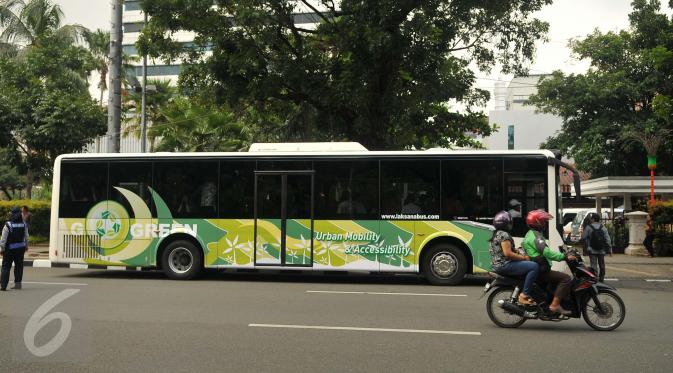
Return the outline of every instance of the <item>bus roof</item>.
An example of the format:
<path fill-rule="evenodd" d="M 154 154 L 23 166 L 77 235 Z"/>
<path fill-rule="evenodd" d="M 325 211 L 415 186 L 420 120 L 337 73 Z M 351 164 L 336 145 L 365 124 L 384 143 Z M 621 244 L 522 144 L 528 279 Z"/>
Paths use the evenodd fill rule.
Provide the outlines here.
<path fill-rule="evenodd" d="M 69 159 L 97 159 L 106 158 L 110 159 L 165 158 L 218 158 L 222 157 L 259 158 L 280 158 L 329 157 L 380 157 L 393 157 L 397 156 L 410 157 L 457 156 L 542 156 L 548 158 L 555 158 L 554 153 L 549 150 L 465 150 L 435 149 L 420 151 L 415 150 L 395 151 L 357 151 L 353 150 L 341 151 L 330 150 L 322 151 L 296 151 L 292 150 L 282 151 L 272 151 L 257 149 L 260 151 L 246 152 L 167 152 L 145 153 L 87 153 L 61 154 L 56 160 Z"/>

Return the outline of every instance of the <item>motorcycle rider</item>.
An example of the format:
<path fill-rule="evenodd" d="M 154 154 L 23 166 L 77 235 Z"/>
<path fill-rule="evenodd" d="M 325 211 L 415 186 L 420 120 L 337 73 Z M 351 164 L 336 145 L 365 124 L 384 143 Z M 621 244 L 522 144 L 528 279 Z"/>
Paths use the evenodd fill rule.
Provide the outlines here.
<path fill-rule="evenodd" d="M 525 236 L 523 243 L 523 247 L 526 253 L 529 257 L 540 265 L 540 273 L 538 277 L 543 281 L 548 283 L 555 284 L 556 288 L 553 300 L 549 306 L 549 310 L 554 313 L 565 315 L 570 315 L 572 311 L 564 310 L 560 304 L 560 301 L 568 296 L 570 291 L 570 287 L 571 277 L 565 273 L 551 270 L 551 261 L 575 260 L 574 256 L 553 251 L 548 247 L 543 234 L 549 220 L 553 219 L 552 215 L 541 209 L 537 209 L 529 212 L 526 218 L 526 222 L 530 229 Z"/>
<path fill-rule="evenodd" d="M 530 261 L 530 257 L 516 251 L 514 242 L 510 234 L 512 227 L 512 217 L 510 213 L 506 211 L 500 211 L 495 216 L 493 220 L 493 225 L 496 229 L 489 241 L 490 245 L 491 266 L 493 271 L 501 275 L 508 276 L 520 276 L 525 275 L 523 291 L 518 297 L 518 303 L 525 305 L 534 305 L 535 303 L 530 296 L 530 288 L 534 283 L 539 273 L 539 266 L 537 263 Z"/>

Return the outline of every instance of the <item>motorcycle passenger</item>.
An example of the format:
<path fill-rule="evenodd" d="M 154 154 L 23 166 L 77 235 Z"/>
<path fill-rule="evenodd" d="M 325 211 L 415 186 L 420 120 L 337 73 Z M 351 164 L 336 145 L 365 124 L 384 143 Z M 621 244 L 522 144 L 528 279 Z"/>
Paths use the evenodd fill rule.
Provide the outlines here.
<path fill-rule="evenodd" d="M 490 250 L 492 270 L 500 275 L 509 276 L 525 276 L 523 291 L 518 297 L 518 303 L 525 305 L 534 305 L 535 303 L 530 296 L 530 290 L 536 279 L 539 273 L 539 265 L 531 261 L 529 257 L 515 251 L 514 242 L 510 234 L 512 227 L 512 217 L 510 213 L 506 211 L 501 211 L 496 214 L 492 223 L 496 229 L 493 234 L 490 240 Z"/>
<path fill-rule="evenodd" d="M 570 291 L 570 287 L 571 277 L 565 273 L 551 270 L 551 261 L 564 261 L 565 259 L 574 260 L 574 256 L 553 251 L 548 247 L 543 234 L 549 220 L 553 219 L 552 215 L 542 209 L 530 211 L 527 216 L 526 222 L 530 229 L 526 235 L 523 242 L 523 247 L 527 255 L 540 265 L 540 273 L 539 278 L 544 281 L 551 284 L 555 284 L 556 288 L 553 300 L 549 307 L 549 311 L 565 315 L 570 315 L 572 311 L 564 310 L 560 304 L 560 301 L 568 296 Z"/>

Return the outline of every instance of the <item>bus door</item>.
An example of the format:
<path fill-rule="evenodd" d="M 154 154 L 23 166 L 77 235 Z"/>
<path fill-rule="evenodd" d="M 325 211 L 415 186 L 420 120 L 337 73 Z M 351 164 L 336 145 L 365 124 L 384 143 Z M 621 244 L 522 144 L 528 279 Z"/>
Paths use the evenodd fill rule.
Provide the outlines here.
<path fill-rule="evenodd" d="M 311 267 L 313 260 L 313 193 L 314 175 L 312 171 L 256 171 L 255 176 L 255 265 L 262 266 L 284 266 Z"/>

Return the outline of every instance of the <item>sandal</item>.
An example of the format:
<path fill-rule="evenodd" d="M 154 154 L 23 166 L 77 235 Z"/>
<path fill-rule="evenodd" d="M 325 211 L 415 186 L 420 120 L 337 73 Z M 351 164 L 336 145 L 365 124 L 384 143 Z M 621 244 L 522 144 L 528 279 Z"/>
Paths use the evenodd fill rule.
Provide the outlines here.
<path fill-rule="evenodd" d="M 561 314 L 562 315 L 567 316 L 571 315 L 572 312 L 564 309 L 560 306 L 556 307 L 549 307 L 549 311 L 553 313 Z"/>
<path fill-rule="evenodd" d="M 518 303 L 524 305 L 536 305 L 535 301 L 532 298 L 521 293 L 518 297 Z"/>

